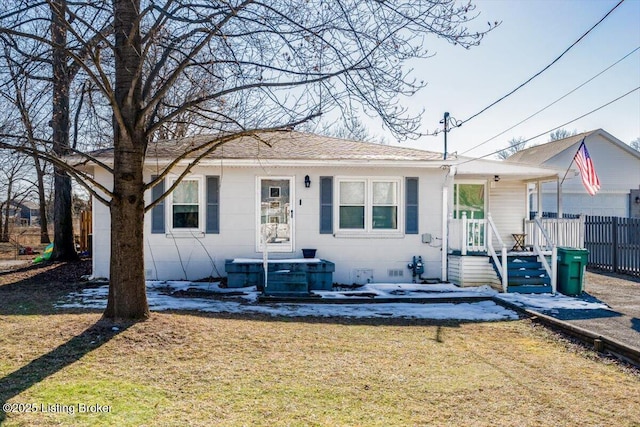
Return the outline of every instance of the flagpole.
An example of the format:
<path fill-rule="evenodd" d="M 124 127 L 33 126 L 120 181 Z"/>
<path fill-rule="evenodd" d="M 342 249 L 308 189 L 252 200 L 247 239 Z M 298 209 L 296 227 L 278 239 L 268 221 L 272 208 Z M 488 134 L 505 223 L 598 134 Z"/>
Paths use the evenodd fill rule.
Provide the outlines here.
<path fill-rule="evenodd" d="M 576 154 L 580 149 L 584 143 L 586 137 L 583 137 L 582 141 L 573 157 L 561 181 L 557 181 L 557 214 L 558 218 L 562 218 L 562 205 L 561 194 L 562 186 L 570 169 L 572 165 L 575 161 Z"/>
<path fill-rule="evenodd" d="M 572 160 L 568 167 L 560 184 L 561 185 L 563 184 L 564 180 L 565 180 L 569 170 L 570 170 L 571 166 L 575 161 L 576 154 L 580 149 L 584 143 L 586 136 L 581 142 L 581 143 L 576 151 L 576 152 L 572 158 Z"/>

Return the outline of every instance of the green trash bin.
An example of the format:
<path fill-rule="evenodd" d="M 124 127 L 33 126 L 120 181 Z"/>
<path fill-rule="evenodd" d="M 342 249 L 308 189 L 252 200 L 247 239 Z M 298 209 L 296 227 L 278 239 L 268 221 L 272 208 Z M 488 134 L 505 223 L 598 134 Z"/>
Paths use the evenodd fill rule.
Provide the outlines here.
<path fill-rule="evenodd" d="M 584 289 L 584 274 L 588 259 L 589 250 L 567 247 L 557 247 L 558 262 L 558 271 L 557 290 L 561 293 L 567 295 L 578 295 L 582 293 Z"/>

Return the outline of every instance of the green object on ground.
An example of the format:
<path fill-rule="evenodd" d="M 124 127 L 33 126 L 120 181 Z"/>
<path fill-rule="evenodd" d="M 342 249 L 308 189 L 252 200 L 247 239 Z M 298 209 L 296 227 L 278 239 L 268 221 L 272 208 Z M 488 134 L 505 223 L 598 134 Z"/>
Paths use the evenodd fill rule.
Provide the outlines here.
<path fill-rule="evenodd" d="M 567 295 L 578 295 L 582 293 L 584 289 L 584 274 L 588 259 L 589 252 L 585 249 L 581 249 L 566 247 L 557 247 L 558 261 L 558 275 L 557 290 L 561 293 Z"/>
<path fill-rule="evenodd" d="M 52 243 L 47 246 L 43 252 L 43 254 L 36 257 L 33 261 L 33 263 L 38 263 L 49 260 L 52 254 L 54 245 Z"/>

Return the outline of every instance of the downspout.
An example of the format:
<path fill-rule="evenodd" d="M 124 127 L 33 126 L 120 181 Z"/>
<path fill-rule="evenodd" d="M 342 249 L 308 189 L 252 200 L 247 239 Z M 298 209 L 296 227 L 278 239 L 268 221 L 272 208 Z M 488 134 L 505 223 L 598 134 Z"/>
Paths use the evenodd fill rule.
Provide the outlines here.
<path fill-rule="evenodd" d="M 441 267 L 442 265 L 441 275 L 442 281 L 445 282 L 448 280 L 448 230 L 449 208 L 448 199 L 449 201 L 449 196 L 448 192 L 450 180 L 452 181 L 456 173 L 456 166 L 448 166 L 448 171 L 444 178 L 442 190 L 442 240 Z"/>

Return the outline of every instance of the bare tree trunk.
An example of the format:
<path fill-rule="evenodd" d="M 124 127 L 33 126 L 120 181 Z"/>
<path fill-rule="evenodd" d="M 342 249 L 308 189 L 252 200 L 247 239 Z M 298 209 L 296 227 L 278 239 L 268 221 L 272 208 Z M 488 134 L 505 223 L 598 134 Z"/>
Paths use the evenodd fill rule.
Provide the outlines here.
<path fill-rule="evenodd" d="M 2 236 L 4 232 L 4 223 L 3 218 L 4 220 L 4 213 L 3 213 L 5 205 L 0 203 L 0 236 Z M 0 240 L 1 242 L 1 237 Z"/>
<path fill-rule="evenodd" d="M 146 295 L 144 271 L 144 200 L 142 196 L 144 191 L 144 185 L 141 167 L 141 153 L 132 147 L 131 140 L 124 143 L 121 138 L 115 152 L 114 179 L 114 195 L 110 205 L 111 222 L 110 287 L 107 306 L 104 317 L 114 319 L 143 319 L 149 316 L 148 305 Z"/>
<path fill-rule="evenodd" d="M 67 62 L 67 30 L 65 20 L 66 0 L 55 0 L 51 1 L 52 18 L 53 64 L 53 115 L 52 119 L 53 133 L 53 150 L 59 157 L 67 154 L 69 143 L 69 95 L 70 83 Z M 71 188 L 71 177 L 63 170 L 54 165 L 54 186 L 55 190 L 54 205 L 54 248 L 52 259 L 63 261 L 74 261 L 78 259 L 75 247 L 73 230 Z"/>
<path fill-rule="evenodd" d="M 5 212 L 3 224 L 0 224 L 0 242 L 10 242 L 9 235 L 9 217 L 11 204 L 9 197 L 5 207 L 4 205 Z M 10 189 L 9 194 L 10 196 Z"/>
<path fill-rule="evenodd" d="M 34 159 L 36 163 L 37 182 L 38 188 L 39 207 L 40 223 L 40 243 L 45 244 L 50 243 L 50 239 L 48 229 L 48 221 L 46 211 L 46 197 L 44 183 L 44 169 L 39 163 L 39 159 Z"/>
<path fill-rule="evenodd" d="M 110 207 L 111 221 L 110 290 L 104 317 L 112 319 L 148 319 L 149 312 L 145 286 L 144 263 L 144 198 L 143 163 L 147 144 L 143 124 L 138 120 L 140 113 L 141 88 L 139 74 L 142 65 L 140 36 L 138 19 L 139 13 L 139 0 L 114 0 L 114 25 L 116 44 L 115 94 L 117 105 L 114 121 L 114 180 L 113 195 Z"/>

